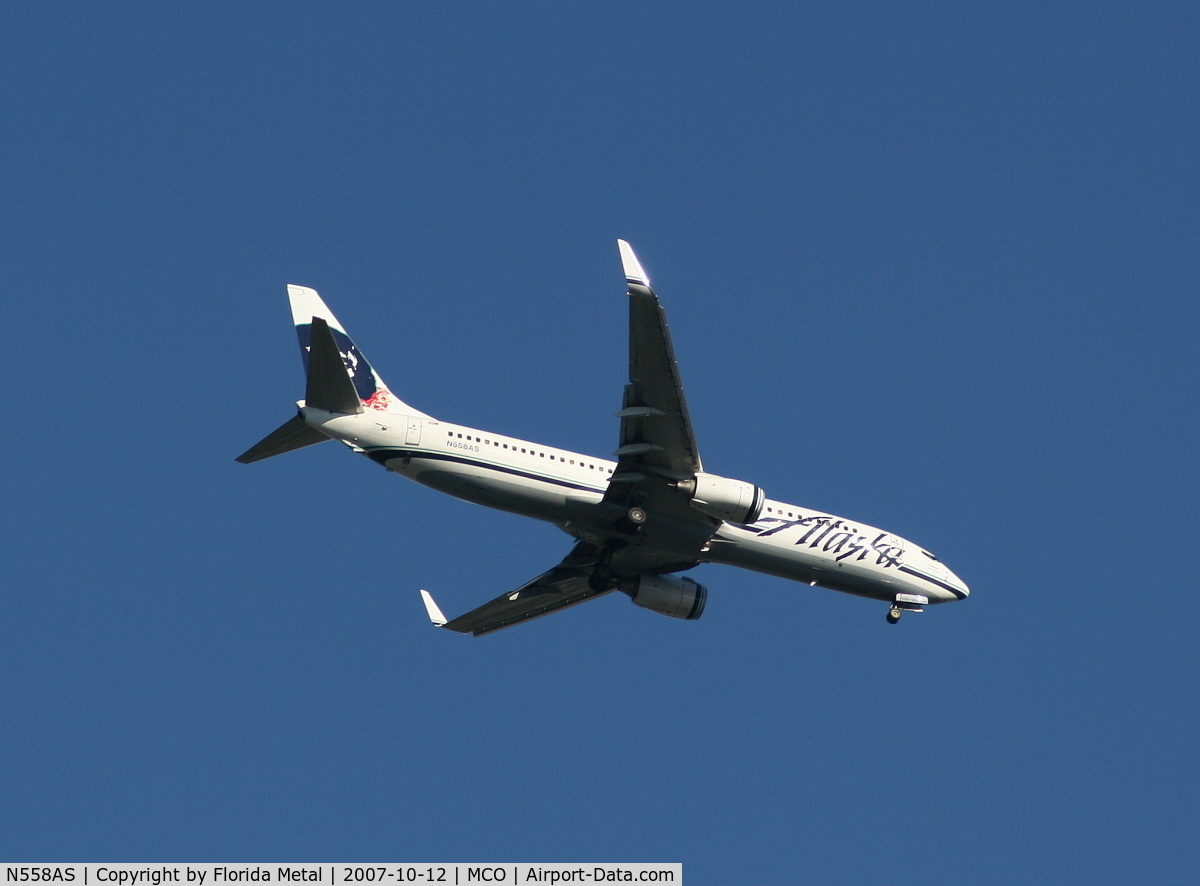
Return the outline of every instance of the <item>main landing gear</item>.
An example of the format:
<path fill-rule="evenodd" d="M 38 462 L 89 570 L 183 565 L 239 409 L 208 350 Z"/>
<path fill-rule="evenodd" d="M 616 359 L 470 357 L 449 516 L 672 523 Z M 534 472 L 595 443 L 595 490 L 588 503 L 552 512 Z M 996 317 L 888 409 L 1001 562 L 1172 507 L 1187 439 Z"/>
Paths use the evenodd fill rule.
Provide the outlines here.
<path fill-rule="evenodd" d="M 613 570 L 606 562 L 602 562 L 593 568 L 592 572 L 588 577 L 587 582 L 589 587 L 593 592 L 602 593 L 610 589 L 613 582 Z"/>
<path fill-rule="evenodd" d="M 611 565 L 611 561 L 616 551 L 628 543 L 619 539 L 608 542 L 598 553 L 595 564 L 587 578 L 587 582 L 589 589 L 598 594 L 611 590 L 620 583 L 620 578 L 616 576 Z"/>
<path fill-rule="evenodd" d="M 599 554 L 596 564 L 587 579 L 589 589 L 598 594 L 611 590 L 619 581 L 610 565 L 610 561 L 616 549 L 629 545 L 628 541 L 619 538 L 610 540 Z M 646 510 L 637 504 L 629 507 L 624 516 L 616 521 L 614 528 L 619 532 L 629 535 L 637 535 L 648 518 Z"/>
<path fill-rule="evenodd" d="M 902 615 L 903 611 L 899 606 L 893 605 L 886 616 L 888 623 L 895 624 L 899 621 Z"/>
<path fill-rule="evenodd" d="M 624 535 L 636 535 L 641 532 L 648 518 L 647 510 L 638 505 L 633 505 L 616 521 L 613 528 L 618 532 Z"/>

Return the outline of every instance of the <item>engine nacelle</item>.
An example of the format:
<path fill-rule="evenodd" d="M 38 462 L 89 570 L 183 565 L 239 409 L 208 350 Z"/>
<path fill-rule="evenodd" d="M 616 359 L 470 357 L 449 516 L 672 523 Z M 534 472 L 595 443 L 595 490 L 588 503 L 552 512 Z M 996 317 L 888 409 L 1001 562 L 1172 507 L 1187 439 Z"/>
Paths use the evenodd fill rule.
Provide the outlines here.
<path fill-rule="evenodd" d="M 751 483 L 699 472 L 694 479 L 680 484 L 680 488 L 693 493 L 691 505 L 702 512 L 718 519 L 741 524 L 749 524 L 759 520 L 765 501 L 765 492 L 760 488 Z"/>
<path fill-rule="evenodd" d="M 678 578 L 671 576 L 644 575 L 639 577 L 636 591 L 631 595 L 633 602 L 637 605 L 671 617 L 688 620 L 695 620 L 701 616 L 706 602 L 707 594 L 706 588 L 688 577 Z"/>

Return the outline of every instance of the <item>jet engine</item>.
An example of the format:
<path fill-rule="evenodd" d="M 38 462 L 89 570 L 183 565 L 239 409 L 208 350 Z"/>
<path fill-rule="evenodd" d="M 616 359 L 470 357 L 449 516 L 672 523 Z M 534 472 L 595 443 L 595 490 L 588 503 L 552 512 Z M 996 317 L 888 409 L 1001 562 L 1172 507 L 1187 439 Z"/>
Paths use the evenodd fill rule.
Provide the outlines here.
<path fill-rule="evenodd" d="M 637 605 L 671 617 L 688 620 L 695 620 L 701 616 L 706 602 L 707 594 L 706 588 L 688 577 L 678 578 L 672 576 L 642 575 L 637 580 L 636 590 L 631 594 L 633 602 Z"/>
<path fill-rule="evenodd" d="M 741 524 L 754 523 L 761 514 L 765 500 L 765 492 L 754 484 L 701 472 L 696 474 L 695 479 L 684 481 L 678 484 L 682 491 L 692 493 L 691 505 L 702 512 L 718 519 Z"/>

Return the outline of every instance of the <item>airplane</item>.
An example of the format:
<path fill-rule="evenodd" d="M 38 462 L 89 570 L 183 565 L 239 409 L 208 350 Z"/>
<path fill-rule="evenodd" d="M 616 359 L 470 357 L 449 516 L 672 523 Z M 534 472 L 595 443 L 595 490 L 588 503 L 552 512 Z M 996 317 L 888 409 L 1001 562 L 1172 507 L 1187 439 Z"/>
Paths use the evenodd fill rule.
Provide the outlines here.
<path fill-rule="evenodd" d="M 552 523 L 576 540 L 562 562 L 530 581 L 465 614 L 448 620 L 427 590 L 419 590 L 429 618 L 436 627 L 481 636 L 620 590 L 639 606 L 676 619 L 697 620 L 705 608 L 707 589 L 690 577 L 674 575 L 704 563 L 726 564 L 887 603 L 887 622 L 897 623 L 904 612 L 967 598 L 970 589 L 932 553 L 892 533 L 848 519 L 768 498 L 760 486 L 706 472 L 698 451 L 664 311 L 631 245 L 617 240 L 629 298 L 629 381 L 624 390 L 615 460 L 568 451 L 433 418 L 394 396 L 313 288 L 287 286 L 306 373 L 306 391 L 295 416 L 236 459 L 246 464 L 333 439 L 391 471 L 461 499 Z"/>

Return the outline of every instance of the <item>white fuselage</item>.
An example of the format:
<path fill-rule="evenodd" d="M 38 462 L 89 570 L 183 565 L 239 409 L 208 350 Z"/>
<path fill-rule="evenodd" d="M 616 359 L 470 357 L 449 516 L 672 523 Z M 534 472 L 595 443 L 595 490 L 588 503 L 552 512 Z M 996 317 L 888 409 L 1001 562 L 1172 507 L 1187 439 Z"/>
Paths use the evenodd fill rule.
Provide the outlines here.
<path fill-rule="evenodd" d="M 577 538 L 593 540 L 588 516 L 599 509 L 616 462 L 428 418 L 371 409 L 357 415 L 339 415 L 301 406 L 307 422 L 397 473 L 467 501 L 551 522 Z M 697 545 L 681 543 L 679 551 L 659 546 L 658 553 L 677 553 L 681 560 L 727 564 L 875 599 L 933 604 L 963 599 L 970 593 L 965 584 L 929 552 L 886 531 L 832 515 L 768 499 L 757 522 L 747 525 L 722 522 L 711 537 Z"/>

